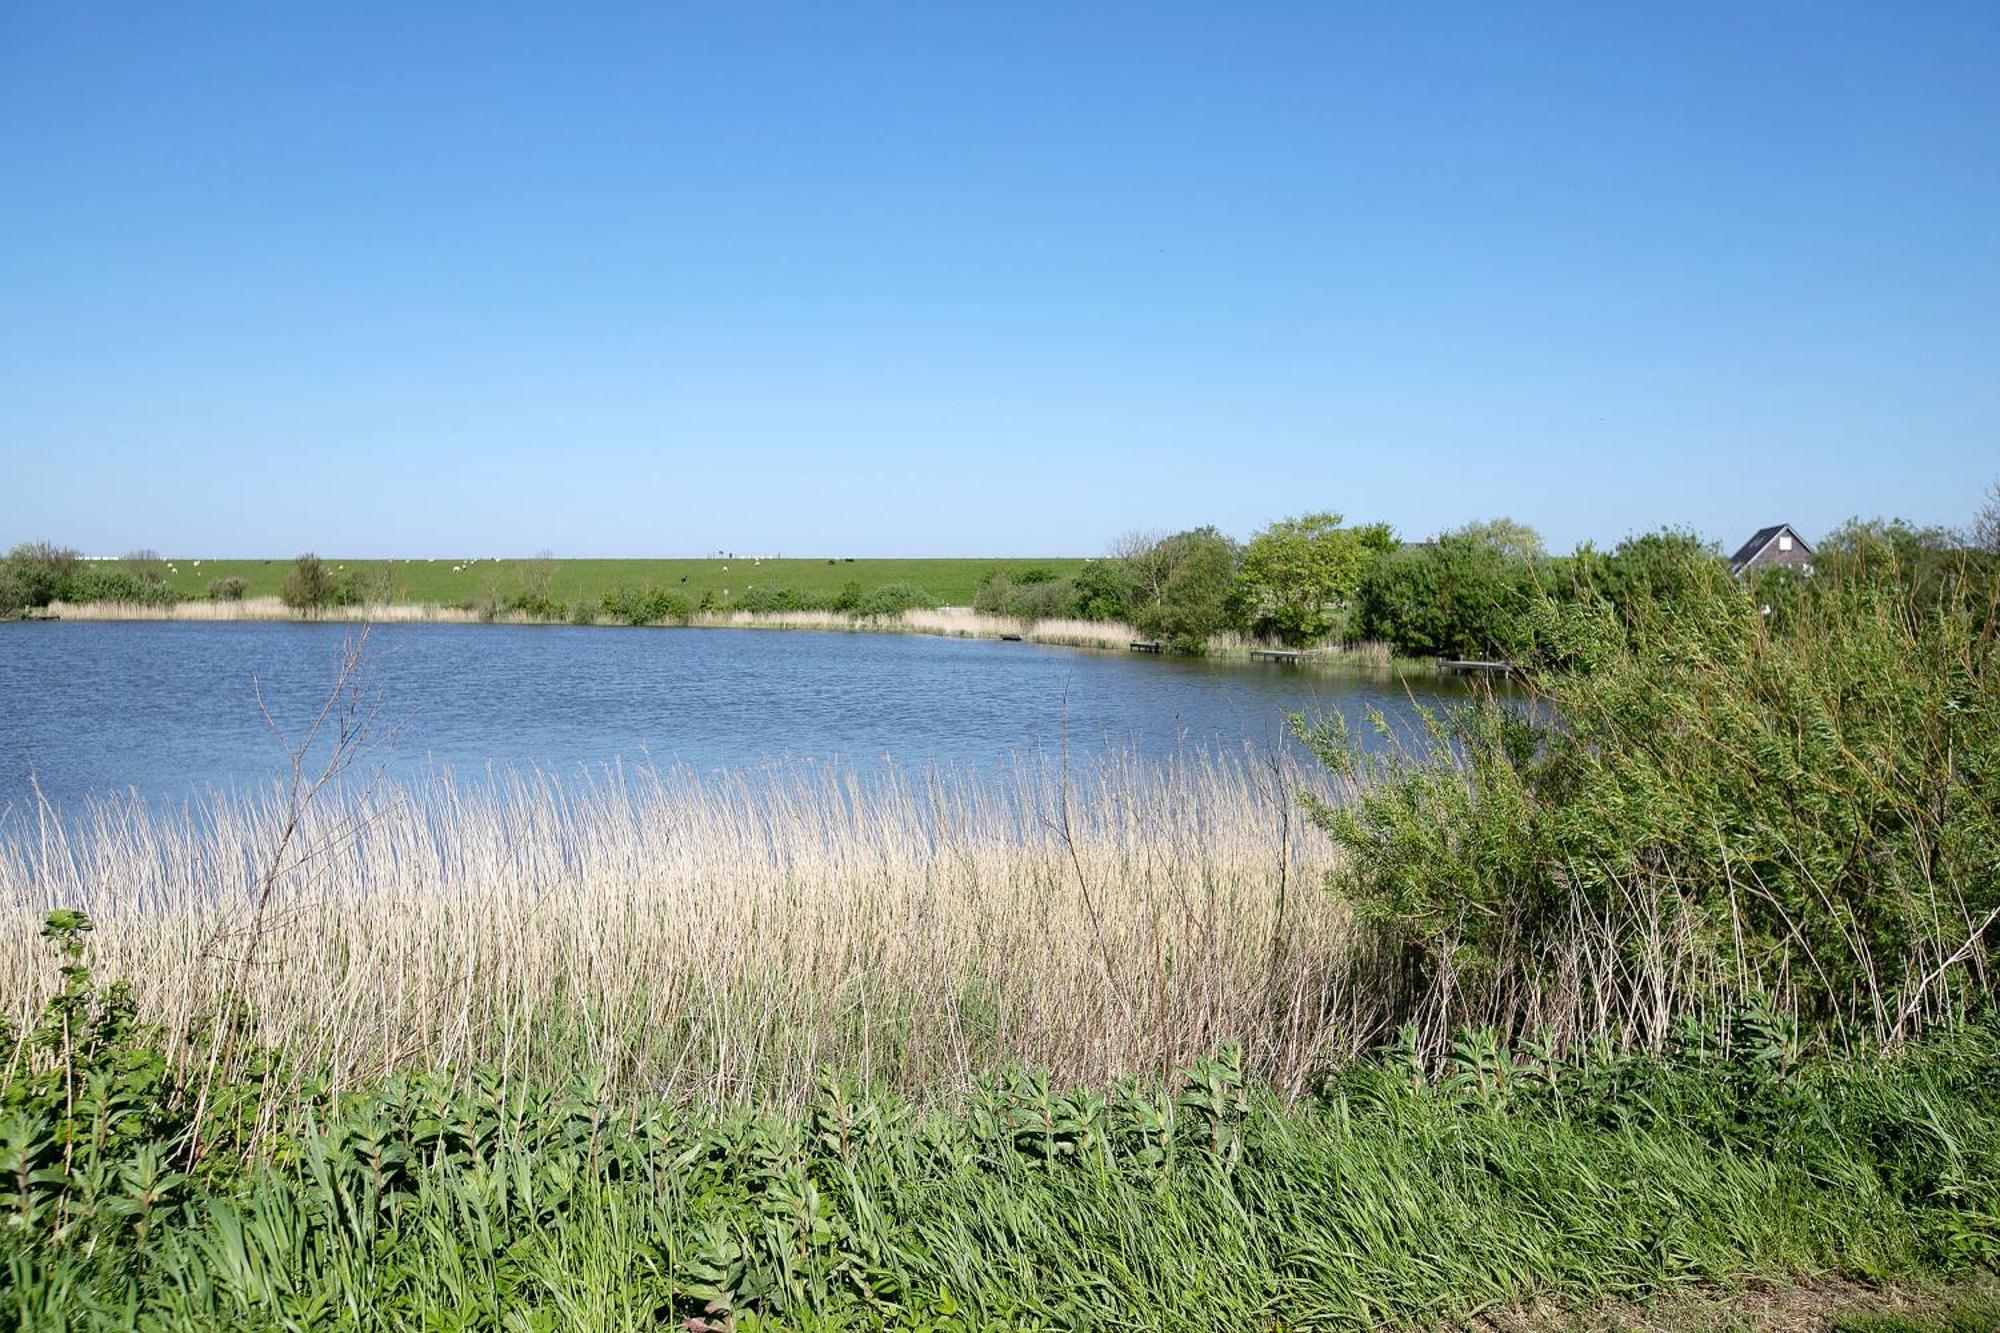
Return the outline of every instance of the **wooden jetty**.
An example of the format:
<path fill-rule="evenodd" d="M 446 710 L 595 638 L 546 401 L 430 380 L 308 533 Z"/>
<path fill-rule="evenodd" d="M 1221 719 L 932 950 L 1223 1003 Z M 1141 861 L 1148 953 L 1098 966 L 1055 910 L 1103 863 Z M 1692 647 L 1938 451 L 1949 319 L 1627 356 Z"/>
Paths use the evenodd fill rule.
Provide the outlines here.
<path fill-rule="evenodd" d="M 1016 633 L 1005 633 L 998 636 L 1001 642 L 1018 642 L 1022 641 L 1023 635 Z"/>
<path fill-rule="evenodd" d="M 1302 663 L 1305 653 L 1301 650 L 1293 650 L 1258 648 L 1252 648 L 1249 654 L 1252 659 L 1272 661 L 1296 665 Z"/>
<path fill-rule="evenodd" d="M 1135 641 L 1130 642 L 1130 651 L 1157 654 L 1162 653 L 1162 643 L 1154 641 Z"/>
<path fill-rule="evenodd" d="M 1498 675 L 1505 676 L 1515 674 L 1517 668 L 1511 663 L 1503 661 L 1471 660 L 1439 658 L 1436 666 L 1441 673 L 1459 675 Z"/>

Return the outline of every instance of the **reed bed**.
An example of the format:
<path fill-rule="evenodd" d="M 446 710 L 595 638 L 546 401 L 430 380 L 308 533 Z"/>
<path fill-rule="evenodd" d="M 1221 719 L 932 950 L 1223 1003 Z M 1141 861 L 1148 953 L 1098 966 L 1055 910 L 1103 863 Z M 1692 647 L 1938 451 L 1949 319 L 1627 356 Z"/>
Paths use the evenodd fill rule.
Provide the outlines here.
<path fill-rule="evenodd" d="M 376 603 L 348 606 L 330 606 L 303 613 L 287 606 L 277 596 L 233 600 L 192 600 L 160 604 L 109 602 L 52 602 L 46 610 L 46 618 L 74 621 L 185 621 L 208 622 L 260 621 L 323 621 L 345 623 L 436 623 L 459 624 L 498 623 L 534 623 L 532 618 L 520 612 L 488 613 L 482 610 L 423 603 Z"/>
<path fill-rule="evenodd" d="M 304 850 L 259 919 L 260 876 L 292 811 L 278 793 L 216 798 L 166 811 L 126 800 L 16 818 L 0 840 L 0 903 L 13 919 L 0 939 L 4 1018 L 25 1030 L 57 981 L 36 926 L 56 906 L 89 912 L 97 974 L 131 983 L 141 1016 L 187 1034 L 213 1014 L 250 949 L 244 996 L 262 1042 L 342 1085 L 401 1068 L 460 1070 L 486 1063 L 540 1078 L 600 1066 L 631 1090 L 732 1102 L 797 1099 L 824 1065 L 909 1092 L 959 1089 L 981 1072 L 1020 1062 L 1081 1083 L 1168 1069 L 1231 1042 L 1283 1089 L 1376 1036 L 1383 1017 L 1350 972 L 1350 914 L 1320 887 L 1328 845 L 1299 825 L 1292 792 L 1328 781 L 1284 762 L 1189 758 L 1154 767 L 1113 757 L 1079 774 L 1024 764 L 999 780 L 793 767 L 722 779 L 644 769 L 573 781 L 535 773 L 357 792 L 307 808 L 295 846 Z"/>
<path fill-rule="evenodd" d="M 911 609 L 898 616 L 859 617 L 834 611 L 751 612 L 747 611 L 698 612 L 687 621 L 691 627 L 922 634 L 946 637 L 986 639 L 1014 638 L 1043 645 L 1123 651 L 1143 636 L 1126 622 L 1071 619 L 1022 620 L 959 608 Z M 187 601 L 163 604 L 54 602 L 45 611 L 49 619 L 103 622 L 134 621 L 318 621 L 342 623 L 519 624 L 557 623 L 522 612 L 413 603 L 393 603 L 321 608 L 304 614 L 272 596 L 231 601 Z M 1382 674 L 1390 673 L 1395 661 L 1388 646 L 1379 642 L 1319 647 L 1309 650 L 1304 661 L 1309 665 L 1354 668 Z M 1280 645 L 1231 633 L 1211 637 L 1206 652 L 1215 657 L 1243 657 L 1253 649 Z"/>

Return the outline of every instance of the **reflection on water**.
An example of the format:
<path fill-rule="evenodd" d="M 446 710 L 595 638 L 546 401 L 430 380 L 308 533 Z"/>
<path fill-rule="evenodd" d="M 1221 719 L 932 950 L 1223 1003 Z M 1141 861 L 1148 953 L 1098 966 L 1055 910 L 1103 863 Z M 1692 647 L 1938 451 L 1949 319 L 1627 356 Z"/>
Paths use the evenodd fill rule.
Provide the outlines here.
<path fill-rule="evenodd" d="M 1373 709 L 1407 721 L 1418 698 L 1456 692 L 1426 674 L 1403 681 L 1261 663 L 1213 662 L 921 636 L 765 631 L 405 625 L 376 628 L 368 642 L 368 686 L 386 724 L 371 763 L 405 781 L 448 767 L 464 777 L 497 765 L 558 773 L 616 765 L 715 773 L 808 759 L 874 772 L 883 761 L 911 771 L 937 765 L 971 775 L 1058 755 L 1218 753 L 1280 744 L 1289 712 L 1339 713 L 1359 725 Z M 283 770 L 285 754 L 259 709 L 258 692 L 279 724 L 302 728 L 325 697 L 351 626 L 241 623 L 29 624 L 0 624 L 0 811 L 23 812 L 37 789 L 60 808 L 122 791 L 171 800 L 271 780 Z"/>

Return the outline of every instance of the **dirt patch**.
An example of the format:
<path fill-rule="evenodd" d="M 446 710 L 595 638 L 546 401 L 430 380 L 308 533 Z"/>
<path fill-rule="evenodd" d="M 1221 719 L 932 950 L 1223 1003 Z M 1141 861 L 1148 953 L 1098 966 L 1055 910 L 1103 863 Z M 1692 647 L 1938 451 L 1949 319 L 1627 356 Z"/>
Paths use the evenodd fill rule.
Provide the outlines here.
<path fill-rule="evenodd" d="M 1919 1287 L 1875 1288 L 1839 1279 L 1824 1279 L 1801 1285 L 1750 1284 L 1737 1289 L 1704 1288 L 1667 1294 L 1645 1302 L 1618 1303 L 1579 1310 L 1542 1302 L 1490 1312 L 1476 1319 L 1450 1327 L 1470 1333 L 1832 1333 L 1846 1316 L 1904 1316 L 1913 1320 L 1910 1330 L 1934 1327 L 1937 1333 L 2000 1333 L 2000 1280 L 1990 1276 L 1970 1283 Z"/>

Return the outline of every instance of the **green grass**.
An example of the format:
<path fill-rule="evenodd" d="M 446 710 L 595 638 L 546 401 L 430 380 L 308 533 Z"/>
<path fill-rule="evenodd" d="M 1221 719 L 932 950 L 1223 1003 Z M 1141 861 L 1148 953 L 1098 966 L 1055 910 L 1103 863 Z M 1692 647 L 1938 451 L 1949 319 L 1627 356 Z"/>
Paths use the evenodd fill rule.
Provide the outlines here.
<path fill-rule="evenodd" d="M 1705 1044 L 1672 1054 L 1505 1052 L 1477 1033 L 1437 1061 L 1401 1048 L 1349 1066 L 1299 1102 L 1280 1100 L 1227 1051 L 1168 1080 L 1067 1091 L 1024 1071 L 984 1082 L 949 1102 L 909 1101 L 829 1077 L 802 1112 L 755 1112 L 607 1097 L 596 1077 L 553 1088 L 488 1075 L 400 1074 L 341 1095 L 323 1091 L 256 1131 L 265 1086 L 284 1072 L 252 1059 L 191 1112 L 199 1074 L 169 1069 L 114 989 L 96 990 L 80 960 L 83 917 L 58 913 L 49 924 L 73 966 L 0 1102 L 0 1329 L 940 1329 L 1362 1329 L 1425 1326 L 1533 1302 L 1585 1307 L 1681 1290 L 1841 1274 L 1873 1284 L 1989 1273 L 2000 1251 L 2000 1026 L 1972 1023 L 1891 1055 L 1814 1055 L 1784 1068 Z M 1876 1327 L 1957 1333 L 1957 1322 Z"/>
<path fill-rule="evenodd" d="M 549 595 L 559 603 L 596 607 L 608 591 L 653 586 L 697 600 L 706 591 L 720 599 L 741 595 L 747 587 L 784 588 L 811 595 L 836 595 L 850 580 L 869 590 L 890 583 L 911 583 L 945 605 L 969 605 L 980 582 L 992 573 L 1044 569 L 1059 577 L 1072 574 L 1086 562 L 1079 557 L 1044 558 L 828 559 L 560 559 L 555 562 Z M 326 564 L 337 573 L 388 570 L 395 601 L 446 605 L 502 599 L 527 587 L 536 562 L 525 559 L 458 561 L 448 559 L 387 561 L 329 556 Z M 164 576 L 168 587 L 185 600 L 203 598 L 211 580 L 233 577 L 245 580 L 247 597 L 276 596 L 291 560 L 202 559 L 198 569 L 191 559 L 175 559 L 175 569 Z"/>

